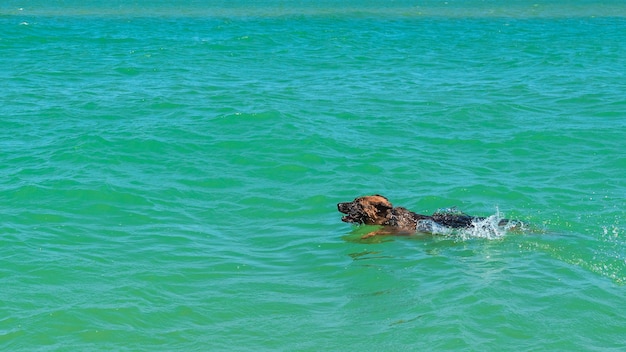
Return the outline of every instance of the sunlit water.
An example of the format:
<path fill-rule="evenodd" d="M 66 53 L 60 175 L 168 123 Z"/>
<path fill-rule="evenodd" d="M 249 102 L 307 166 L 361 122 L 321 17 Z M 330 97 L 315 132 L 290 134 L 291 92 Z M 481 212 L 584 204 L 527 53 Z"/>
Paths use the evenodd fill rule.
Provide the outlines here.
<path fill-rule="evenodd" d="M 622 2 L 521 2 L 512 5 L 489 1 L 409 2 L 234 3 L 172 2 L 55 3 L 11 1 L 0 5 L 0 89 L 3 99 L 0 110 L 0 349 L 9 351 L 66 350 L 286 350 L 371 350 L 623 350 L 626 294 L 626 180 L 626 58 L 626 11 Z M 372 229 L 342 223 L 335 203 L 374 193 L 384 194 L 395 204 L 425 215 L 449 207 L 487 219 L 466 230 L 437 229 L 435 235 L 359 238 Z M 502 217 L 524 222 L 522 230 L 496 227 Z"/>

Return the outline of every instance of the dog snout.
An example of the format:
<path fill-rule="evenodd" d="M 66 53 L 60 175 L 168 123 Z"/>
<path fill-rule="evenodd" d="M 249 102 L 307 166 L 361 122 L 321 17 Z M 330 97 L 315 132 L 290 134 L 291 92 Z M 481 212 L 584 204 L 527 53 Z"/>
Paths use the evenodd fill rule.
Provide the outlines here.
<path fill-rule="evenodd" d="M 337 204 L 338 211 L 342 213 L 348 213 L 350 208 L 350 204 L 352 203 L 347 202 L 343 202 Z"/>

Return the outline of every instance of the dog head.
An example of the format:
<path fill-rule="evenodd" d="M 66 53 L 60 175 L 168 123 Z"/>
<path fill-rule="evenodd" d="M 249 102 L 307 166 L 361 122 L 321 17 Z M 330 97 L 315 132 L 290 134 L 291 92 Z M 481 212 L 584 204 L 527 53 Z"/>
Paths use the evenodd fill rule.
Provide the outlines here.
<path fill-rule="evenodd" d="M 382 225 L 390 219 L 393 206 L 385 196 L 378 195 L 358 197 L 352 202 L 337 203 L 338 211 L 346 215 L 342 217 L 342 222 L 371 225 Z"/>

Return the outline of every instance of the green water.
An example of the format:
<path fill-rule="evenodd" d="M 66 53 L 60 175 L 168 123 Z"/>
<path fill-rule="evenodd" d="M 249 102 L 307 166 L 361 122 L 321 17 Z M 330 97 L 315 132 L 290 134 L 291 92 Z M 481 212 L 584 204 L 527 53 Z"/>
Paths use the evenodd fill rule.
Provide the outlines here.
<path fill-rule="evenodd" d="M 618 2 L 571 1 L 502 3 L 493 1 L 359 2 L 241 2 L 10 2 L 0 5 L 0 215 L 0 349 L 10 351 L 221 351 L 258 351 L 585 350 L 626 350 L 626 73 L 626 6 Z M 359 236 L 371 230 L 342 223 L 335 203 L 372 193 L 385 194 L 393 203 L 423 214 L 453 205 L 472 215 L 516 217 L 530 225 L 523 233 L 462 232 L 447 236 L 385 237 L 362 241 Z"/>

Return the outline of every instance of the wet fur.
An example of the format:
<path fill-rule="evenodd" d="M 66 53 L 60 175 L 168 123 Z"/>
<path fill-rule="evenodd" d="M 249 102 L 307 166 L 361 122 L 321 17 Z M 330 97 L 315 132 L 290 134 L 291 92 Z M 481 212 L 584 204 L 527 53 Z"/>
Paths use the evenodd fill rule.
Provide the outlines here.
<path fill-rule="evenodd" d="M 402 207 L 394 207 L 385 196 L 377 195 L 359 197 L 350 202 L 337 203 L 338 211 L 344 214 L 342 221 L 349 223 L 383 226 L 382 227 L 361 237 L 366 238 L 378 235 L 386 235 L 390 234 L 399 235 L 409 235 L 418 232 L 424 232 L 428 233 L 432 231 L 432 223 L 451 228 L 467 228 L 471 226 L 474 220 L 483 220 L 486 218 L 478 217 L 474 217 L 461 213 L 435 213 L 431 215 L 423 215 L 412 212 Z M 505 219 L 501 221 L 499 225 L 505 225 L 509 221 Z"/>

